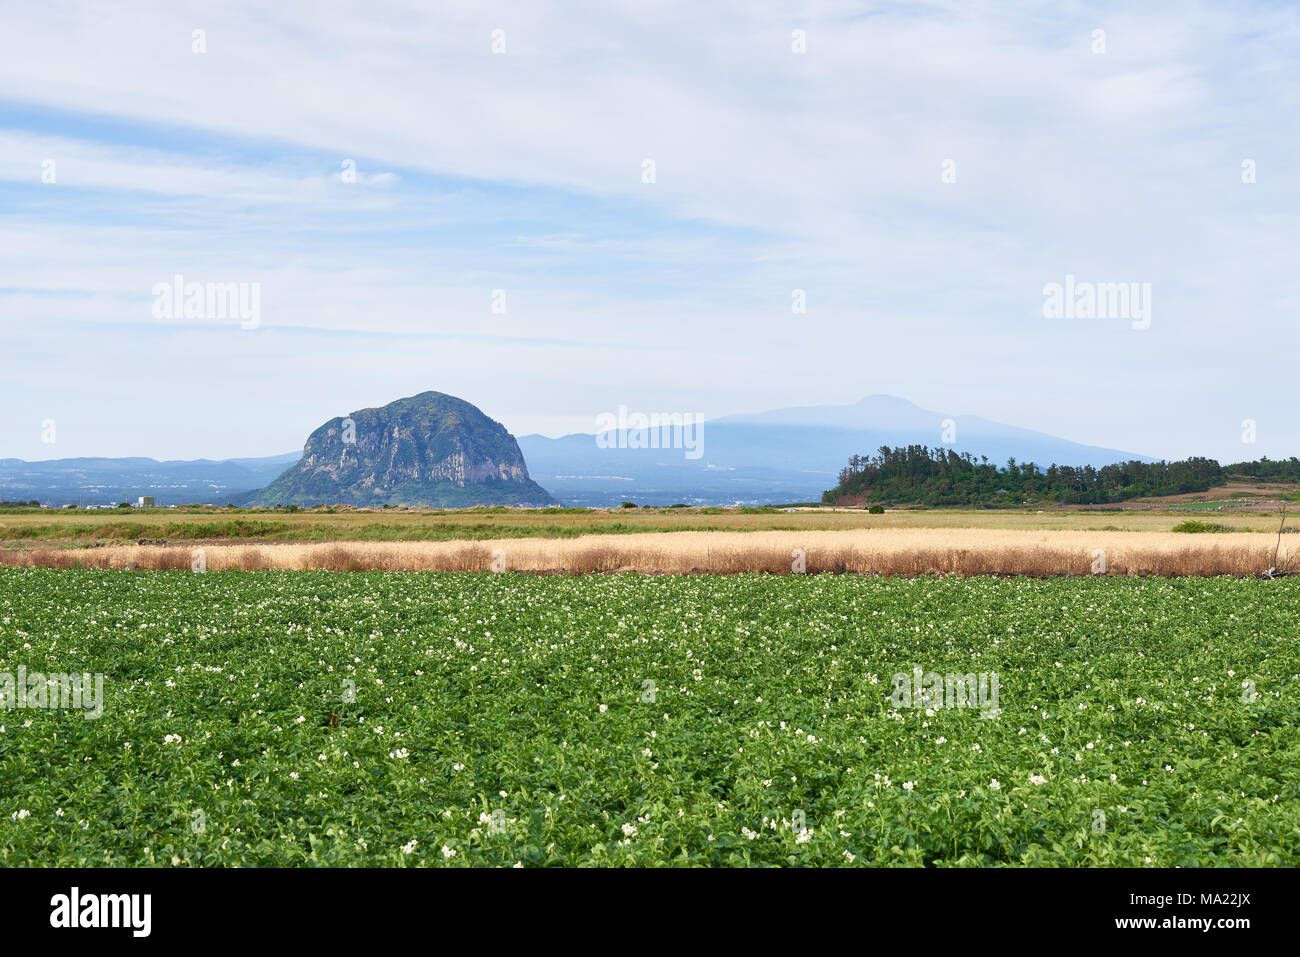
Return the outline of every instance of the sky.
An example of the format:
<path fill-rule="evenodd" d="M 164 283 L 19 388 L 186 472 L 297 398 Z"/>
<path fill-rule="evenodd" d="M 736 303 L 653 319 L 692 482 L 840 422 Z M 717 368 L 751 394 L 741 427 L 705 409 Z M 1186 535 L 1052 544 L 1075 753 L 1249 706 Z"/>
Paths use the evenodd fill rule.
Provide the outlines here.
<path fill-rule="evenodd" d="M 1300 188 L 1300 7 L 1292 3 L 648 3 L 131 3 L 0 3 L 0 458 L 261 456 L 293 451 L 326 419 L 431 389 L 465 398 L 517 434 L 594 431 L 597 416 L 619 409 L 723 415 L 892 394 L 945 414 L 973 415 L 1150 456 L 1208 455 L 1224 461 L 1300 455 Z M 1047 315 L 1045 286 L 1135 283 L 1147 315 Z M 257 316 L 165 314 L 159 290 L 185 284 L 240 283 Z"/>

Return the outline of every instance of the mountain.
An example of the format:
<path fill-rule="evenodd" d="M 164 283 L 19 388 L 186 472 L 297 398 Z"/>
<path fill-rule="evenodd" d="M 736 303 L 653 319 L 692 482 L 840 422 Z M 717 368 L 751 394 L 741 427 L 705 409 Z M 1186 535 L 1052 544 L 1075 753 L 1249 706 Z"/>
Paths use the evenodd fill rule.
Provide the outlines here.
<path fill-rule="evenodd" d="M 152 494 L 159 505 L 198 502 L 248 504 L 316 504 L 321 502 L 466 504 L 547 504 L 552 496 L 570 505 L 609 506 L 630 499 L 642 504 L 759 504 L 820 500 L 853 454 L 873 454 L 880 446 L 943 445 L 945 420 L 953 420 L 952 448 L 1004 464 L 1008 458 L 1045 465 L 1102 465 L 1151 458 L 1117 450 L 1090 446 L 974 416 L 957 416 L 926 410 L 902 398 L 874 394 L 854 404 L 795 407 L 708 420 L 693 430 L 665 434 L 659 448 L 618 448 L 640 429 L 604 434 L 611 448 L 600 448 L 595 434 L 581 432 L 554 439 L 532 434 L 516 439 L 470 404 L 433 392 L 353 415 L 357 445 L 344 448 L 341 419 L 332 420 L 312 434 L 306 451 L 320 461 L 304 466 L 298 453 L 260 459 L 160 463 L 152 459 L 69 459 L 40 462 L 0 459 L 0 500 L 39 500 L 45 504 L 110 503 Z M 385 419 L 410 403 L 429 407 L 406 423 L 404 437 L 394 441 Z M 457 431 L 439 408 L 465 424 L 465 434 L 480 436 L 464 447 L 446 444 Z M 443 461 L 449 453 L 463 456 L 459 471 Z M 455 474 L 465 487 L 440 477 Z"/>
<path fill-rule="evenodd" d="M 109 505 L 128 500 L 133 502 L 140 496 L 152 496 L 158 505 L 197 503 L 224 503 L 233 495 L 263 487 L 301 457 L 294 452 L 271 457 L 218 460 L 160 461 L 150 458 L 72 458 L 29 462 L 14 458 L 0 459 L 0 501 L 36 501 L 56 507 L 68 504 Z"/>
<path fill-rule="evenodd" d="M 236 504 L 256 506 L 334 504 L 377 506 L 382 504 L 451 507 L 482 505 L 553 505 L 549 494 L 531 479 L 518 443 L 501 424 L 487 417 L 476 406 L 455 397 L 432 391 L 328 421 L 309 435 L 301 459 L 263 489 L 233 499 Z"/>
<path fill-rule="evenodd" d="M 634 500 L 641 504 L 714 504 L 819 501 L 823 491 L 833 487 L 851 454 L 873 454 L 880 446 L 943 445 L 1003 464 L 1011 456 L 1022 462 L 1098 466 L 1148 457 L 1118 450 L 1083 445 L 1043 433 L 969 416 L 958 416 L 926 410 L 902 398 L 873 394 L 854 404 L 782 408 L 762 413 L 726 416 L 700 423 L 697 436 L 673 430 L 658 436 L 660 448 L 631 448 L 646 443 L 644 429 L 606 433 L 602 449 L 595 434 L 573 434 L 554 439 L 538 435 L 520 436 L 519 443 L 537 479 L 565 504 L 595 506 Z M 699 439 L 693 458 L 687 455 L 691 438 Z M 946 420 L 952 420 L 950 434 L 945 436 Z"/>

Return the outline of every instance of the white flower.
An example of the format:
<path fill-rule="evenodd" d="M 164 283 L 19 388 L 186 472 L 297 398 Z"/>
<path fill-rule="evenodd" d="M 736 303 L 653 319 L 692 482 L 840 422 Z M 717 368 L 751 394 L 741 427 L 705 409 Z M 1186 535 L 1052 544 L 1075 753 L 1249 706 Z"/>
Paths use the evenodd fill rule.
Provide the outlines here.
<path fill-rule="evenodd" d="M 453 764 L 453 772 L 459 772 L 465 770 L 465 765 L 459 763 Z"/>
<path fill-rule="evenodd" d="M 400 748 L 389 753 L 388 757 L 395 759 L 406 759 L 409 755 L 409 750 Z"/>
<path fill-rule="evenodd" d="M 26 809 L 19 809 L 19 810 L 11 814 L 11 819 L 16 820 L 21 820 L 30 816 L 30 812 Z"/>
<path fill-rule="evenodd" d="M 418 844 L 418 839 L 413 839 L 401 847 L 401 849 L 404 854 L 409 855 L 412 853 Z"/>
<path fill-rule="evenodd" d="M 905 781 L 902 785 L 903 788 L 908 791 L 913 791 L 916 782 L 911 781 Z"/>
<path fill-rule="evenodd" d="M 622 823 L 621 829 L 625 836 L 630 837 L 637 835 L 637 830 L 636 826 L 630 823 Z"/>
<path fill-rule="evenodd" d="M 180 743 L 183 740 L 179 734 L 167 734 L 164 739 L 164 744 Z"/>
<path fill-rule="evenodd" d="M 294 771 L 295 772 L 290 772 L 289 777 L 294 780 L 300 779 L 298 772 Z"/>
<path fill-rule="evenodd" d="M 457 852 L 456 850 L 451 848 L 444 844 L 441 848 L 441 852 L 444 857 L 445 858 L 449 859 L 456 856 Z"/>
<path fill-rule="evenodd" d="M 989 787 L 994 790 L 1000 790 L 1000 782 L 995 778 L 990 780 Z"/>
<path fill-rule="evenodd" d="M 1032 774 L 1029 778 L 1030 784 L 1041 785 L 1046 783 L 1046 779 L 1043 775 Z"/>
<path fill-rule="evenodd" d="M 607 704 L 599 704 L 599 712 L 604 714 L 607 710 Z"/>
<path fill-rule="evenodd" d="M 742 826 L 741 831 L 742 835 L 749 840 L 754 840 L 759 836 L 757 832 L 751 830 L 746 827 Z"/>

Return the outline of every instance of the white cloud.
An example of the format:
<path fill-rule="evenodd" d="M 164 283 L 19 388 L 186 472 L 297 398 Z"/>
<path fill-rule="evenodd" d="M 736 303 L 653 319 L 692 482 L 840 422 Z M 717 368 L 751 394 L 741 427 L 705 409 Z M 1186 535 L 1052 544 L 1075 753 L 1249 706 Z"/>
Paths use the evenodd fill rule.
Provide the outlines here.
<path fill-rule="evenodd" d="M 285 4 L 208 6 L 153 3 L 112 10 L 82 2 L 9 13 L 0 43 L 0 100 L 137 124 L 108 132 L 75 124 L 0 128 L 0 181 L 24 200 L 0 219 L 0 318 L 6 336 L 46 328 L 83 330 L 55 358 L 0 359 L 5 402 L 20 377 L 38 392 L 68 388 L 68 375 L 109 353 L 120 323 L 148 323 L 148 288 L 170 276 L 263 282 L 266 330 L 254 348 L 223 339 L 224 330 L 149 333 L 157 367 L 186 369 L 181 343 L 210 358 L 205 374 L 221 389 L 259 388 L 231 363 L 316 373 L 296 384 L 304 409 L 334 401 L 338 381 L 374 381 L 374 391 L 437 388 L 491 401 L 513 431 L 588 427 L 590 412 L 637 394 L 645 407 L 750 409 L 895 392 L 935 408 L 978 413 L 1086 441 L 1158 454 L 1233 454 L 1236 432 L 1211 424 L 1229 406 L 1264 422 L 1264 409 L 1296 404 L 1295 386 L 1261 372 L 1260 344 L 1295 344 L 1297 183 L 1286 174 L 1297 151 L 1298 11 L 1276 6 L 1056 4 L 873 6 L 833 2 L 769 10 L 745 3 L 528 6 L 486 3 Z M 1068 273 L 1097 281 L 1151 281 L 1156 310 L 1147 333 L 1044 321 L 1040 288 Z M 243 440 L 209 405 L 193 400 L 195 455 Z M 1280 422 L 1250 453 L 1293 454 L 1300 427 Z M 3 454 L 43 455 L 23 431 L 0 426 Z M 373 340 L 305 339 L 291 328 L 362 332 Z M 387 334 L 426 340 L 438 360 L 425 362 Z M 36 190 L 44 157 L 58 157 L 59 185 Z M 1243 157 L 1258 161 L 1259 183 L 1245 187 L 1238 173 Z M 791 316 L 790 289 L 807 289 L 809 313 Z M 506 289 L 507 315 L 489 313 L 488 295 Z M 808 53 L 791 53 L 790 30 L 807 30 Z M 1092 29 L 1106 29 L 1107 53 L 1089 51 Z M 192 29 L 206 30 L 207 54 L 191 53 Z M 507 54 L 491 53 L 492 30 L 506 30 Z M 340 182 L 340 163 L 356 160 L 357 183 Z M 652 358 L 625 364 L 625 350 L 640 343 Z M 655 159 L 657 183 L 641 182 L 643 159 Z M 940 181 L 943 160 L 956 162 L 957 183 Z M 503 382 L 474 371 L 510 369 Z"/>

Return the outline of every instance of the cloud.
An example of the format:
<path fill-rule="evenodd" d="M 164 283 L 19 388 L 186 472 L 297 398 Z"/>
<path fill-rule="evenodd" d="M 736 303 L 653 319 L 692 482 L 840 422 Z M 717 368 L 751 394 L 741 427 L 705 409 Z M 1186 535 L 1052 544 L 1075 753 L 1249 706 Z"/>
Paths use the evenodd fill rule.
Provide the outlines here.
<path fill-rule="evenodd" d="M 1168 455 L 1237 453 L 1237 430 L 1213 424 L 1296 403 L 1295 385 L 1262 371 L 1261 342 L 1284 348 L 1296 343 L 1297 184 L 1286 172 L 1300 142 L 1287 116 L 1300 93 L 1300 12 L 1286 5 L 1143 4 L 873 5 L 832 2 L 767 9 L 744 3 L 567 4 L 542 10 L 496 3 L 310 5 L 199 7 L 158 3 L 107 12 L 91 2 L 11 13 L 0 46 L 0 316 L 6 338 L 78 329 L 56 359 L 36 348 L 22 366 L 0 357 L 7 403 L 20 377 L 48 403 L 119 335 L 146 337 L 155 368 L 192 371 L 181 344 L 213 359 L 204 370 L 219 391 L 257 387 L 224 361 L 295 372 L 306 349 L 314 372 L 293 383 L 305 408 L 330 402 L 340 380 L 486 392 L 514 431 L 584 429 L 594 411 L 639 398 L 644 406 L 727 411 L 844 400 L 882 391 L 1100 444 Z M 266 326 L 254 346 L 214 327 L 146 331 L 150 286 L 179 272 L 200 281 L 261 282 Z M 1147 332 L 1043 319 L 1041 288 L 1065 277 L 1153 283 L 1153 321 Z M 189 403 L 195 444 L 239 441 L 231 423 L 198 398 Z M 1294 454 L 1300 426 L 1278 421 L 1248 453 Z M 24 430 L 0 428 L 5 454 L 41 454 Z M 488 385 L 463 371 L 478 361 L 511 374 Z M 137 445 L 192 441 L 153 433 L 136 416 Z M 58 183 L 40 183 L 43 159 L 57 158 Z M 791 313 L 792 290 L 806 291 L 808 313 Z M 1257 162 L 1258 183 L 1241 183 L 1241 162 Z M 806 31 L 807 53 L 791 51 L 791 30 Z M 207 53 L 192 53 L 192 30 L 204 29 Z M 625 351 L 639 345 L 653 359 L 628 363 Z M 507 312 L 491 312 L 496 289 L 505 290 Z M 506 53 L 492 53 L 493 31 L 504 30 Z M 409 343 L 440 358 L 419 366 Z M 1095 29 L 1105 30 L 1105 53 L 1091 52 Z M 356 183 L 339 175 L 352 159 Z"/>

